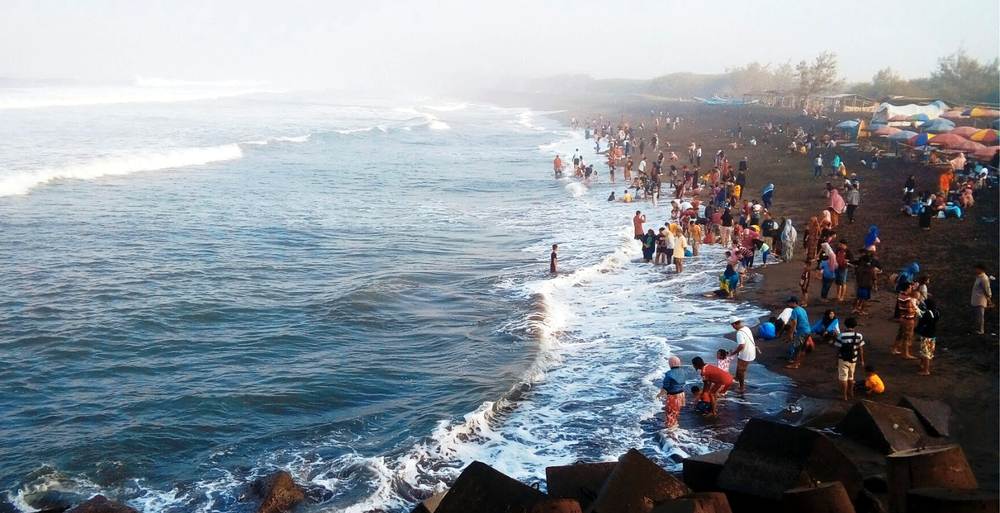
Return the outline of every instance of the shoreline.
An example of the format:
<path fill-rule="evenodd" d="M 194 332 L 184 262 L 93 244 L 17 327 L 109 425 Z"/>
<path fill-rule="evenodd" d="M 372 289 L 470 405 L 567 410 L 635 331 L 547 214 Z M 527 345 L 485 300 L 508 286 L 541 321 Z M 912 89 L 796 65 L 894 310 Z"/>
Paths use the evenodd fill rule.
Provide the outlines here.
<path fill-rule="evenodd" d="M 943 313 L 931 376 L 917 376 L 917 364 L 888 354 L 898 324 L 889 320 L 895 297 L 883 288 L 870 301 L 870 315 L 859 319 L 859 329 L 868 341 L 866 363 L 872 363 L 886 382 L 887 393 L 870 399 L 895 406 L 903 396 L 940 399 L 952 407 L 953 439 L 964 447 L 982 488 L 996 489 L 1000 472 L 995 454 L 998 445 L 997 416 L 997 364 L 998 346 L 996 336 L 966 337 L 963 328 L 970 316 L 967 305 L 971 276 L 966 267 L 955 270 L 951 252 L 942 248 L 957 245 L 952 238 L 958 230 L 965 236 L 961 243 L 968 251 L 963 260 L 968 267 L 977 255 L 990 267 L 990 274 L 996 274 L 997 251 L 995 218 L 998 203 L 985 192 L 963 222 L 954 219 L 936 220 L 930 235 L 916 231 L 916 219 L 899 215 L 897 193 L 908 173 L 916 175 L 921 188 L 936 186 L 937 171 L 918 165 L 885 159 L 877 172 L 858 163 L 867 156 L 852 148 L 837 148 L 851 172 L 857 172 L 862 180 L 863 197 L 856 224 L 842 228 L 851 248 L 859 245 L 870 222 L 880 225 L 884 249 L 879 254 L 884 269 L 883 280 L 907 262 L 917 260 L 932 279 L 931 291 Z M 656 108 L 679 113 L 684 121 L 676 131 L 660 131 L 661 138 L 672 141 L 672 150 L 679 153 L 690 140 L 705 146 L 707 156 L 724 147 L 728 155 L 750 155 L 751 171 L 746 198 L 755 198 L 764 184 L 775 183 L 775 219 L 787 216 L 794 220 L 799 236 L 793 261 L 753 269 L 759 275 L 737 295 L 736 301 L 746 301 L 775 316 L 784 306 L 784 297 L 799 294 L 798 281 L 803 253 L 801 245 L 808 218 L 826 206 L 821 187 L 829 179 L 810 180 L 811 163 L 805 156 L 789 155 L 783 150 L 790 138 L 772 136 L 769 144 L 732 150 L 725 146 L 729 124 L 741 123 L 748 138 L 766 120 L 814 129 L 827 121 L 802 118 L 795 113 L 758 107 L 740 108 L 706 107 L 689 103 L 651 103 L 636 99 L 629 105 L 587 105 L 570 108 L 558 115 L 567 125 L 573 117 L 582 122 L 604 112 L 605 118 L 652 126 L 649 113 Z M 785 369 L 785 342 L 757 340 L 764 353 L 756 361 L 775 374 L 791 379 L 790 395 L 797 396 L 801 412 L 782 412 L 772 417 L 799 424 L 837 417 L 855 403 L 839 398 L 834 348 L 820 347 L 797 369 Z M 844 304 L 826 304 L 810 299 L 808 310 L 811 322 L 827 308 L 836 310 L 842 321 L 849 316 L 854 294 L 854 280 L 850 278 Z M 814 278 L 809 295 L 818 296 L 819 280 Z M 996 324 L 987 319 L 987 333 L 996 332 Z M 832 123 L 853 116 L 844 113 Z M 933 246 L 922 245 L 929 237 Z"/>

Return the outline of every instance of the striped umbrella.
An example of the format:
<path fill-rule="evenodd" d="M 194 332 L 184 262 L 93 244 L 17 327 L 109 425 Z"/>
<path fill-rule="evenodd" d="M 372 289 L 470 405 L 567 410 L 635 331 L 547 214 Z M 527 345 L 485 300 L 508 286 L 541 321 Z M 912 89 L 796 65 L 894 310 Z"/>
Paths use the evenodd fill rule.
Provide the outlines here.
<path fill-rule="evenodd" d="M 970 140 L 978 142 L 985 144 L 995 144 L 998 140 L 998 131 L 993 129 L 982 129 L 984 130 L 979 130 L 972 134 L 969 138 Z"/>

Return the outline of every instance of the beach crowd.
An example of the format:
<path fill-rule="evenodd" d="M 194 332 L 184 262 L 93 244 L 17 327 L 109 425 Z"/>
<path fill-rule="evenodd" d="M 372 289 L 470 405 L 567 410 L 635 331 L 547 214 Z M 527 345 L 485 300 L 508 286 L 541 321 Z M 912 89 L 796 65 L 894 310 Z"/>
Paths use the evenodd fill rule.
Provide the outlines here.
<path fill-rule="evenodd" d="M 879 256 L 886 251 L 877 225 L 871 223 L 863 240 L 850 241 L 838 234 L 838 226 L 857 222 L 861 211 L 863 184 L 857 173 L 849 173 L 832 126 L 822 134 L 771 122 L 746 131 L 738 124 L 727 132 L 731 143 L 710 153 L 694 140 L 676 150 L 664 135 L 687 121 L 664 113 L 653 113 L 651 125 L 616 123 L 600 118 L 584 124 L 586 138 L 594 141 L 595 154 L 606 162 L 609 182 L 625 185 L 621 196 L 616 197 L 614 184 L 608 200 L 626 203 L 648 202 L 656 213 L 665 192 L 671 197 L 663 224 L 639 208 L 631 215 L 634 237 L 642 246 L 642 262 L 683 274 L 685 259 L 699 257 L 704 246 L 720 246 L 724 255 L 714 298 L 733 298 L 752 279 L 754 267 L 780 262 L 800 261 L 799 295 L 787 297 L 786 307 L 753 329 L 738 318 L 729 319 L 735 334 L 735 346 L 719 349 L 710 363 L 697 356 L 691 362 L 701 384 L 690 388 L 698 414 L 717 415 L 719 402 L 736 382 L 737 394 L 745 391 L 748 368 L 761 352 L 756 340 L 781 341 L 789 369 L 801 368 L 818 345 L 830 345 L 837 354 L 834 370 L 843 400 L 853 399 L 856 388 L 871 396 L 883 393 L 886 385 L 874 366 L 865 364 L 865 337 L 859 330 L 859 320 L 869 316 L 868 303 L 881 286 L 896 295 L 894 321 L 899 323 L 891 354 L 907 360 L 919 360 L 914 372 L 929 376 L 936 349 L 936 332 L 941 315 L 932 293 L 930 276 L 920 273 L 919 261 L 894 271 L 883 269 Z M 944 163 L 937 186 L 921 190 L 912 175 L 903 183 L 900 213 L 917 218 L 917 227 L 926 231 L 934 220 L 962 220 L 990 179 L 987 168 L 960 155 Z M 788 139 L 787 152 L 803 157 L 803 179 L 814 179 L 823 196 L 800 232 L 791 219 L 780 215 L 774 184 L 752 184 L 752 167 L 749 157 L 730 158 L 737 150 L 781 137 Z M 659 395 L 665 404 L 666 427 L 675 428 L 686 402 L 689 371 L 675 355 L 670 357 Z M 991 307 L 994 287 L 983 265 L 977 265 L 972 283 L 972 333 L 984 333 L 984 312 Z M 557 178 L 570 175 L 590 185 L 599 180 L 594 168 L 577 149 L 568 163 L 557 155 L 552 166 Z M 832 308 L 813 321 L 805 308 L 810 301 L 851 306 L 851 316 L 841 320 Z M 883 152 L 875 147 L 857 164 L 866 169 L 877 169 Z M 856 384 L 855 369 L 864 369 L 864 379 Z M 556 272 L 554 246 L 549 270 Z M 848 296 L 850 276 L 854 283 L 853 297 Z"/>

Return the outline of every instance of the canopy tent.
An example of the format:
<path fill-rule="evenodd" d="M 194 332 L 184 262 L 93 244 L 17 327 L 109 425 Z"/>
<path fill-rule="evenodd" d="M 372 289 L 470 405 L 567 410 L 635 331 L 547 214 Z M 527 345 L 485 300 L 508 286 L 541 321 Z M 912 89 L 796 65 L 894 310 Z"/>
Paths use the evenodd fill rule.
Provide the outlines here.
<path fill-rule="evenodd" d="M 871 120 L 872 124 L 886 124 L 890 121 L 912 121 L 914 116 L 920 117 L 921 113 L 929 120 L 938 119 L 942 114 L 948 110 L 948 106 L 939 100 L 938 100 L 926 105 L 911 104 L 898 106 L 887 103 L 880 104 Z"/>
<path fill-rule="evenodd" d="M 968 138 L 981 129 L 969 126 L 961 126 L 953 129 L 949 134 L 953 134 Z"/>
<path fill-rule="evenodd" d="M 899 128 L 888 126 L 882 126 L 873 131 L 872 134 L 878 136 L 883 136 L 887 137 L 892 135 L 901 131 Z"/>
<path fill-rule="evenodd" d="M 910 145 L 915 147 L 928 145 L 930 140 L 936 137 L 935 134 L 925 133 L 919 133 L 908 139 L 907 143 Z"/>
<path fill-rule="evenodd" d="M 943 118 L 938 118 L 924 124 L 920 127 L 922 131 L 932 133 L 942 133 L 949 132 L 955 128 L 954 122 Z"/>
<path fill-rule="evenodd" d="M 888 139 L 892 141 L 902 142 L 907 141 L 917 135 L 919 135 L 915 132 L 904 130 L 900 130 L 888 136 Z"/>
<path fill-rule="evenodd" d="M 970 136 L 968 138 L 973 141 L 979 142 L 985 144 L 996 144 L 998 140 L 998 131 L 993 129 L 983 129 L 975 132 Z"/>

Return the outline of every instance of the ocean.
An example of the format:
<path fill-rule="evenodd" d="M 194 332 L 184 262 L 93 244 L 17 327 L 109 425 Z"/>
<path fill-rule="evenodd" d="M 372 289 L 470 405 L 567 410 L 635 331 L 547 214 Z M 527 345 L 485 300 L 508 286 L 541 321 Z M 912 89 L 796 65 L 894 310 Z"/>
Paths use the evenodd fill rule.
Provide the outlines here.
<path fill-rule="evenodd" d="M 545 466 L 613 459 L 633 446 L 674 471 L 682 457 L 728 446 L 748 417 L 781 412 L 791 400 L 789 381 L 754 365 L 745 397 L 730 393 L 717 420 L 683 414 L 681 429 L 666 432 L 656 393 L 669 356 L 714 358 L 733 314 L 752 320 L 763 313 L 749 304 L 703 298 L 716 284 L 722 254 L 708 247 L 678 275 L 642 263 L 629 220 L 637 207 L 662 224 L 669 207 L 611 202 L 605 165 L 595 184 L 553 179 L 551 161 L 556 152 L 602 162 L 582 133 L 560 123 L 554 113 L 433 99 L 348 98 L 329 93 L 175 91 L 150 86 L 115 92 L 0 91 L 0 361 L 0 512 L 26 512 L 103 493 L 147 512 L 255 512 L 247 485 L 277 469 L 287 469 L 308 491 L 304 511 L 402 511 L 454 479 L 465 465 L 477 459 L 528 483 L 543 482 Z M 548 274 L 549 247 L 560 244 L 560 275 Z"/>

